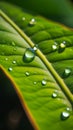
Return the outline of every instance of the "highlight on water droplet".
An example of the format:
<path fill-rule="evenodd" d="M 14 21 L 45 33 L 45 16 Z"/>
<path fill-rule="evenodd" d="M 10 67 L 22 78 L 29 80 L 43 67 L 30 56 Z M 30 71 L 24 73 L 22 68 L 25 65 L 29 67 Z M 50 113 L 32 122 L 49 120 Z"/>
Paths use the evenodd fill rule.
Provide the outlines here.
<path fill-rule="evenodd" d="M 35 53 L 33 49 L 31 48 L 27 48 L 23 56 L 23 61 L 26 63 L 32 62 L 33 61 L 35 57 Z"/>
<path fill-rule="evenodd" d="M 47 82 L 45 82 L 47 81 L 43 79 L 41 82 L 41 84 L 45 86 Z"/>
<path fill-rule="evenodd" d="M 9 66 L 8 71 L 12 71 L 13 70 L 11 66 L 10 68 Z"/>
<path fill-rule="evenodd" d="M 70 113 L 65 111 L 61 113 L 61 118 L 62 120 L 66 120 L 68 117 L 69 119 Z"/>
<path fill-rule="evenodd" d="M 71 72 L 71 69 L 69 68 L 65 68 L 63 74 L 64 75 L 61 77 L 66 78 L 69 76 L 70 76 Z"/>
<path fill-rule="evenodd" d="M 30 26 L 32 26 L 36 24 L 36 20 L 33 18 L 32 18 L 29 23 Z"/>
<path fill-rule="evenodd" d="M 25 72 L 26 76 L 29 76 L 31 74 L 29 72 Z"/>
<path fill-rule="evenodd" d="M 54 92 L 52 95 L 53 98 L 56 98 L 57 96 L 56 92 L 55 94 Z"/>
<path fill-rule="evenodd" d="M 33 48 L 34 51 L 37 51 L 37 47 L 35 45 Z"/>
<path fill-rule="evenodd" d="M 14 64 L 16 64 L 16 61 L 14 60 L 11 62 Z"/>

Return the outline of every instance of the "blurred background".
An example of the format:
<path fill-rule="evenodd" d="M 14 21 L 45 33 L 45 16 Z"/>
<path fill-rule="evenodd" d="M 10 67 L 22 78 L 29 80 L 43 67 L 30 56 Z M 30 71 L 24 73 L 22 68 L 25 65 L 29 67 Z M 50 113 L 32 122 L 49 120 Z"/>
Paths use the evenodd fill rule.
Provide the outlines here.
<path fill-rule="evenodd" d="M 45 17 L 54 21 L 56 21 L 66 25 L 70 27 L 73 27 L 73 0 L 0 0 L 0 1 L 4 2 L 3 1 L 7 2 L 12 3 L 28 10 L 36 12 L 38 12 L 36 13 Z"/>

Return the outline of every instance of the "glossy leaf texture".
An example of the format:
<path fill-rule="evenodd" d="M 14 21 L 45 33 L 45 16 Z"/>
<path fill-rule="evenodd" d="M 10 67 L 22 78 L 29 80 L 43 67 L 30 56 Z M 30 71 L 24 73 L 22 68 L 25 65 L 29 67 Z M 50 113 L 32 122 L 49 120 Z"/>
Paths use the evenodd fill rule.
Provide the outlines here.
<path fill-rule="evenodd" d="M 54 23 L 43 18 L 39 16 L 31 14 L 26 11 L 24 11 L 20 8 L 7 4 L 4 4 L 0 3 L 0 7 L 2 10 L 0 13 L 0 70 L 1 70 L 7 75 L 14 85 L 14 88 L 21 102 L 23 107 L 26 112 L 28 117 L 32 124 L 34 128 L 34 130 L 49 130 L 47 129 L 53 130 L 60 129 L 58 130 L 63 130 L 67 129 L 72 130 L 73 128 L 73 122 L 72 124 L 73 118 L 72 103 L 73 99 L 72 92 L 72 87 L 73 83 L 72 78 L 73 59 L 72 61 L 73 55 L 73 48 L 72 50 L 73 42 L 73 31 L 57 23 Z M 62 87 L 64 83 L 62 79 L 63 78 L 66 84 L 65 86 L 67 88 L 65 89 Z M 54 66 L 55 70 L 51 72 L 50 68 L 52 68 L 52 71 Z M 59 74 L 58 76 L 57 73 L 53 73 L 57 71 Z M 65 90 L 68 90 L 68 94 Z M 68 89 L 67 86 L 69 87 L 70 91 Z M 16 26 L 17 23 L 19 27 Z M 61 78 L 59 76 L 60 74 Z M 16 24 L 13 23 L 15 22 Z M 68 98 L 71 97 L 70 99 Z"/>

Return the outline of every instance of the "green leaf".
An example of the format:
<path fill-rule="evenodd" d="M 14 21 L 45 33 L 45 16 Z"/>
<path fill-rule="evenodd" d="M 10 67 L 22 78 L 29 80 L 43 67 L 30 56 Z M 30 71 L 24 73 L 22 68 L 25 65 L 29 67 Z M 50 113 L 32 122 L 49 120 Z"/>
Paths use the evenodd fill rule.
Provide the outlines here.
<path fill-rule="evenodd" d="M 73 91 L 72 87 L 73 81 L 72 83 L 73 63 L 72 65 L 73 59 L 72 61 L 73 55 L 72 50 L 73 42 L 73 31 L 56 23 L 54 23 L 43 18 L 23 11 L 22 9 L 12 6 L 8 4 L 2 4 L 1 2 L 0 7 L 3 11 L 0 11 L 0 71 L 1 75 L 5 75 L 9 80 L 13 86 L 19 98 L 25 112 L 34 129 L 37 130 L 49 130 L 47 129 L 54 130 L 58 129 L 61 130 L 65 130 L 66 128 L 72 130 L 73 128 L 73 110 L 72 112 L 73 98 L 72 91 Z M 53 45 L 58 47 L 54 51 Z M 68 88 L 69 86 L 70 90 Z M 65 41 L 66 43 L 63 42 Z"/>

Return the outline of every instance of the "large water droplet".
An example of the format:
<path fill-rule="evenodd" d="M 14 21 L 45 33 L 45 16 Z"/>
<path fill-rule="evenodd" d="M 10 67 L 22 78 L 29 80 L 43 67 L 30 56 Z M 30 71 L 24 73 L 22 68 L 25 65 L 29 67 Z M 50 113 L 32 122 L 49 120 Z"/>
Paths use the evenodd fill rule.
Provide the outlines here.
<path fill-rule="evenodd" d="M 32 62 L 35 57 L 35 53 L 33 49 L 29 48 L 27 48 L 25 52 L 23 57 L 23 61 L 27 63 Z"/>
<path fill-rule="evenodd" d="M 66 120 L 68 117 L 69 119 L 70 113 L 65 111 L 61 113 L 61 118 L 62 120 Z"/>
<path fill-rule="evenodd" d="M 31 74 L 28 72 L 25 73 L 27 77 L 28 76 Z"/>
<path fill-rule="evenodd" d="M 30 26 L 32 26 L 36 24 L 36 20 L 33 18 L 32 18 L 29 23 Z"/>
<path fill-rule="evenodd" d="M 46 85 L 47 81 L 46 83 L 46 80 L 42 80 L 41 84 L 42 82 L 42 85 Z"/>
<path fill-rule="evenodd" d="M 67 78 L 71 73 L 71 69 L 70 68 L 66 68 L 63 73 L 63 78 Z"/>
<path fill-rule="evenodd" d="M 7 69 L 10 71 L 14 70 L 10 67 Z"/>
<path fill-rule="evenodd" d="M 57 96 L 56 92 L 55 94 L 54 92 L 52 95 L 53 98 L 56 98 Z"/>

